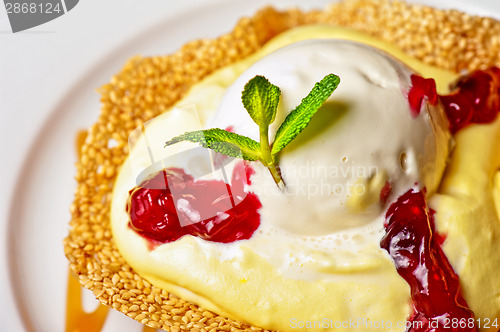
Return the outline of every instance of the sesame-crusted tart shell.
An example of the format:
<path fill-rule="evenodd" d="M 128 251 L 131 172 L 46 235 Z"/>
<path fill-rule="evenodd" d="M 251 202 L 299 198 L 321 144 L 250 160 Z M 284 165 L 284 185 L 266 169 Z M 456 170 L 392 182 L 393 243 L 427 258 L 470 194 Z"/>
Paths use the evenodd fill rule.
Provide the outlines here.
<path fill-rule="evenodd" d="M 233 31 L 218 38 L 192 41 L 170 56 L 134 57 L 127 62 L 121 71 L 100 89 L 102 108 L 98 120 L 88 131 L 88 135 L 81 148 L 76 174 L 77 188 L 71 210 L 70 233 L 64 241 L 65 254 L 70 263 L 70 269 L 84 287 L 91 290 L 99 301 L 150 327 L 173 331 L 230 331 L 263 330 L 212 313 L 152 285 L 141 277 L 126 263 L 114 244 L 110 227 L 110 206 L 114 180 L 128 153 L 128 136 L 136 127 L 166 111 L 186 93 L 190 87 L 214 71 L 244 58 L 253 53 L 273 37 L 290 28 L 307 24 L 322 23 L 352 28 L 392 43 L 408 54 L 429 64 L 456 72 L 466 69 L 471 70 L 500 64 L 500 22 L 490 18 L 475 17 L 456 11 L 440 10 L 388 0 L 346 0 L 329 6 L 322 11 L 305 12 L 295 9 L 281 12 L 269 7 L 261 10 L 252 17 L 240 19 Z"/>

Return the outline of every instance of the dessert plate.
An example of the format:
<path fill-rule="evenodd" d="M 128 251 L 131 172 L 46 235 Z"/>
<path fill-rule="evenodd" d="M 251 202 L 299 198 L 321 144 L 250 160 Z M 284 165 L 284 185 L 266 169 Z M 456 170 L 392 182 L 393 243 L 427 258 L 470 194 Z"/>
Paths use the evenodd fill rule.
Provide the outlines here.
<path fill-rule="evenodd" d="M 68 274 L 68 262 L 64 256 L 62 242 L 68 233 L 69 209 L 76 186 L 73 177 L 75 172 L 74 163 L 76 159 L 75 138 L 77 132 L 90 126 L 98 116 L 100 107 L 95 89 L 108 81 L 124 64 L 124 60 L 137 54 L 148 55 L 170 53 L 187 41 L 208 36 L 214 37 L 230 30 L 240 17 L 253 14 L 257 9 L 269 4 L 282 8 L 296 5 L 304 9 L 321 8 L 333 1 L 319 0 L 305 2 L 300 0 L 258 0 L 250 1 L 212 1 L 207 5 L 198 0 L 195 7 L 172 19 L 166 20 L 138 34 L 116 49 L 110 49 L 108 55 L 95 64 L 84 76 L 75 78 L 72 88 L 59 97 L 59 103 L 51 112 L 50 116 L 37 135 L 22 167 L 18 172 L 18 178 L 9 209 L 6 239 L 7 245 L 7 262 L 1 261 L 1 268 L 7 268 L 10 275 L 9 286 L 16 301 L 7 305 L 16 307 L 26 331 L 47 331 L 56 332 L 65 330 L 66 299 Z M 476 14 L 500 17 L 500 4 L 487 0 L 471 3 L 450 0 L 439 2 L 438 7 L 453 7 Z M 133 320 L 110 309 L 103 331 L 141 331 L 142 326 Z M 97 304 L 90 292 L 84 290 L 84 308 L 91 310 Z M 18 331 L 14 326 L 3 326 L 3 330 Z M 417 1 L 426 4 L 436 5 L 438 1 Z"/>

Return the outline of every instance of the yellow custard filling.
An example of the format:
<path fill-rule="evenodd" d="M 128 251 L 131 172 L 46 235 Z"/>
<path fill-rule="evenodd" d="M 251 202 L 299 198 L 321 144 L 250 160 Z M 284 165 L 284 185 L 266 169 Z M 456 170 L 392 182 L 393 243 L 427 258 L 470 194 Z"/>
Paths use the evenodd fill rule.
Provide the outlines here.
<path fill-rule="evenodd" d="M 356 321 L 355 330 L 363 331 L 380 330 L 403 331 L 405 322 L 410 314 L 410 291 L 405 281 L 397 274 L 392 261 L 384 251 L 372 243 L 365 246 L 361 257 L 349 257 L 348 265 L 340 261 L 323 270 L 330 276 L 321 280 L 309 280 L 284 276 L 271 262 L 257 254 L 250 243 L 240 243 L 236 254 L 223 258 L 211 254 L 210 248 L 201 240 L 188 236 L 150 250 L 147 241 L 129 229 L 125 205 L 129 192 L 136 184 L 133 168 L 147 167 L 149 160 L 132 150 L 115 183 L 111 215 L 113 235 L 120 252 L 134 270 L 153 284 L 222 315 L 257 326 L 283 331 L 305 328 L 309 331 L 344 328 L 344 322 Z M 495 272 L 500 263 L 498 244 L 500 233 L 499 211 L 500 181 L 493 176 L 500 166 L 500 120 L 495 123 L 467 128 L 457 135 L 455 149 L 438 193 L 432 197 L 430 204 L 437 212 L 436 219 L 437 230 L 447 236 L 443 249 L 461 279 L 464 297 L 479 318 L 500 319 L 500 281 Z M 170 137 L 194 128 L 199 120 L 204 124 L 216 110 L 227 88 L 255 61 L 282 47 L 301 40 L 324 38 L 338 38 L 361 42 L 384 50 L 426 77 L 435 78 L 439 92 L 446 92 L 448 83 L 455 78 L 456 74 L 429 66 L 407 56 L 388 44 L 354 31 L 326 26 L 310 26 L 292 30 L 277 37 L 248 59 L 215 72 L 193 88 L 177 106 L 195 105 L 199 119 L 195 119 L 181 109 L 166 113 L 155 120 L 148 127 L 157 150 L 161 150 L 165 139 L 162 133 L 168 132 Z"/>

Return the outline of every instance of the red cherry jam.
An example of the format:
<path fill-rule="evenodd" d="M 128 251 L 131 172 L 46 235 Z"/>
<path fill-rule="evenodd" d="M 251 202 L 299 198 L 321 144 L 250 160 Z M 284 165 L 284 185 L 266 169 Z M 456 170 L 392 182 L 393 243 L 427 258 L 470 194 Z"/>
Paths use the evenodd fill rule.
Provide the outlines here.
<path fill-rule="evenodd" d="M 493 67 L 483 71 L 476 71 L 466 76 L 459 79 L 452 87 L 452 93 L 445 96 L 441 96 L 441 101 L 444 107 L 450 123 L 450 130 L 454 133 L 469 124 L 474 123 L 487 123 L 492 122 L 500 111 L 500 68 Z"/>
<path fill-rule="evenodd" d="M 454 133 L 467 126 L 474 123 L 487 123 L 492 122 L 500 111 L 500 69 L 495 66 L 485 70 L 478 70 L 460 78 L 452 85 L 450 94 L 446 95 L 438 95 L 436 91 L 436 86 L 433 79 L 425 79 L 416 75 L 412 75 L 412 86 L 408 94 L 408 98 L 412 115 L 415 116 L 419 114 L 423 101 L 426 100 L 432 105 L 436 105 L 438 101 L 441 101 L 449 121 L 449 130 Z"/>
<path fill-rule="evenodd" d="M 230 184 L 215 180 L 196 180 L 181 169 L 173 168 L 165 169 L 155 174 L 130 191 L 126 209 L 130 217 L 129 226 L 139 234 L 157 244 L 171 242 L 176 240 L 186 235 L 193 235 L 209 241 L 227 243 L 250 238 L 260 224 L 260 215 L 258 211 L 262 205 L 256 195 L 245 191 L 245 185 L 250 184 L 250 177 L 253 173 L 252 169 L 242 161 L 235 167 Z"/>
<path fill-rule="evenodd" d="M 410 106 L 410 110 L 413 117 L 417 117 L 421 110 L 422 106 L 425 100 L 432 105 L 437 105 L 438 101 L 438 96 L 434 79 L 426 79 L 420 76 L 416 75 L 412 75 L 411 78 L 412 86 L 408 93 L 408 99 Z"/>
<path fill-rule="evenodd" d="M 432 210 L 428 210 L 423 192 L 417 192 L 412 189 L 399 197 L 388 209 L 385 224 L 386 234 L 381 241 L 381 247 L 387 251 L 394 261 L 397 271 L 410 286 L 412 302 L 414 312 L 409 319 L 409 331 L 421 332 L 428 331 L 477 331 L 474 322 L 474 315 L 461 295 L 459 279 L 441 248 L 439 238 L 435 236 L 435 229 Z M 452 324 L 454 320 L 463 324 Z"/>

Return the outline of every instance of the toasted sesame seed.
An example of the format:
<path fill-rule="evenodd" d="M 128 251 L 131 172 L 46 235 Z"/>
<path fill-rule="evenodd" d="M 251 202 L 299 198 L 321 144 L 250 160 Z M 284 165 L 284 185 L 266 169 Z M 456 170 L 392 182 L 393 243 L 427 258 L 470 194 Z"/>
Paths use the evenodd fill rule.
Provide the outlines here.
<path fill-rule="evenodd" d="M 122 295 L 122 299 L 127 301 L 128 300 L 132 297 L 132 294 L 128 292 L 126 292 Z"/>
<path fill-rule="evenodd" d="M 114 274 L 112 278 L 112 283 L 116 285 L 120 280 L 120 276 L 118 274 Z"/>
<path fill-rule="evenodd" d="M 134 312 L 139 310 L 139 306 L 134 304 L 135 305 L 130 306 L 129 309 L 130 312 Z"/>
<path fill-rule="evenodd" d="M 173 309 L 171 310 L 172 314 L 176 315 L 181 314 L 183 314 L 185 311 L 181 309 Z"/>
<path fill-rule="evenodd" d="M 102 108 L 96 123 L 88 130 L 85 139 L 79 134 L 80 149 L 75 178 L 78 184 L 70 211 L 72 216 L 69 235 L 64 241 L 64 252 L 70 263 L 70 268 L 84 287 L 91 289 L 98 300 L 151 327 L 174 331 L 237 331 L 244 330 L 261 331 L 262 329 L 233 321 L 200 308 L 156 287 L 134 272 L 117 250 L 110 231 L 109 213 L 114 180 L 128 152 L 128 135 L 140 124 L 166 111 L 186 93 L 192 85 L 217 69 L 240 60 L 253 53 L 278 33 L 296 26 L 315 23 L 331 24 L 355 29 L 391 43 L 406 53 L 432 65 L 456 72 L 478 69 L 500 64 L 500 22 L 490 18 L 475 17 L 453 10 L 441 10 L 389 0 L 346 0 L 329 5 L 324 11 L 315 10 L 308 12 L 292 9 L 281 12 L 269 7 L 263 9 L 252 17 L 240 19 L 233 31 L 215 39 L 190 41 L 173 55 L 146 57 L 137 56 L 130 59 L 119 73 L 113 76 L 109 83 L 100 88 Z"/>
<path fill-rule="evenodd" d="M 150 327 L 153 328 L 161 328 L 161 324 L 159 322 L 155 321 L 150 321 L 146 324 Z"/>
<path fill-rule="evenodd" d="M 142 313 L 138 315 L 134 318 L 138 321 L 140 321 L 144 319 L 145 317 L 146 319 L 146 314 L 144 313 Z"/>
<path fill-rule="evenodd" d="M 214 316 L 211 312 L 205 311 L 203 314 L 203 316 L 209 319 L 214 317 Z"/>

